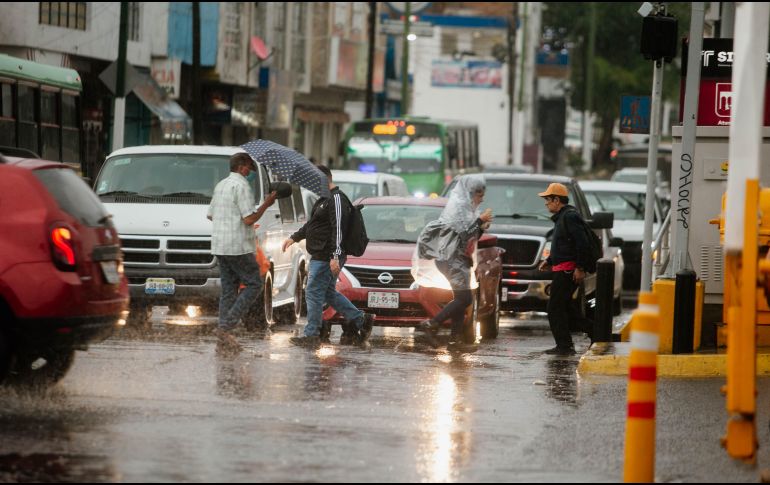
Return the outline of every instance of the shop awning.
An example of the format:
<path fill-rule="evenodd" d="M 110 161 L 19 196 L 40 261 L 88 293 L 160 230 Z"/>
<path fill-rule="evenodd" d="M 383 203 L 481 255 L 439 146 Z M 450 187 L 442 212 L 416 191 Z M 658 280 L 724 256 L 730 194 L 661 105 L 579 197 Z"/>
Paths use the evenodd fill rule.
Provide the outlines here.
<path fill-rule="evenodd" d="M 154 115 L 160 119 L 162 131 L 167 138 L 182 139 L 187 139 L 191 138 L 192 128 L 192 121 L 189 115 L 175 101 L 168 97 L 166 93 L 155 81 L 148 73 L 138 72 L 138 78 L 133 90 L 136 95 Z"/>

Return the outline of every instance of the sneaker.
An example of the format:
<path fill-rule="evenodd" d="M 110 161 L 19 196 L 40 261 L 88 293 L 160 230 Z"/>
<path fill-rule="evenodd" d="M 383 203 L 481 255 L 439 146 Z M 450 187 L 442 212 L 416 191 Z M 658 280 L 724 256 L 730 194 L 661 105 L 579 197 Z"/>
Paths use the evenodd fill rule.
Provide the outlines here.
<path fill-rule="evenodd" d="M 363 322 L 362 327 L 359 331 L 359 344 L 367 343 L 372 332 L 375 315 L 371 313 L 364 313 L 363 318 Z"/>
<path fill-rule="evenodd" d="M 320 337 L 316 336 L 299 336 L 297 337 L 291 337 L 289 340 L 291 344 L 298 346 L 312 349 L 316 349 L 320 347 L 321 343 Z"/>
<path fill-rule="evenodd" d="M 237 340 L 229 331 L 221 329 L 217 329 L 216 333 L 218 338 L 217 347 L 217 353 L 238 353 L 242 351 L 242 347 Z"/>
<path fill-rule="evenodd" d="M 424 320 L 417 326 L 415 330 L 424 334 L 430 345 L 434 348 L 438 348 L 438 341 L 436 338 L 437 332 L 438 334 L 439 325 L 434 322 L 430 320 Z"/>
<path fill-rule="evenodd" d="M 564 347 L 556 346 L 543 352 L 546 354 L 551 355 L 573 355 L 576 353 L 574 347 L 570 346 L 571 347 Z"/>

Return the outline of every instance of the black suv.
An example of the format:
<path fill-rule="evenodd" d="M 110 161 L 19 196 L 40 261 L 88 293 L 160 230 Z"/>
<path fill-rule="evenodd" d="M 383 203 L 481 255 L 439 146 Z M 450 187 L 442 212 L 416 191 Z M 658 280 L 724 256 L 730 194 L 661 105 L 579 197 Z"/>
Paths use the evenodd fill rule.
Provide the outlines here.
<path fill-rule="evenodd" d="M 613 226 L 613 213 L 591 213 L 585 197 L 576 180 L 564 176 L 531 174 L 483 173 L 486 183 L 486 193 L 481 209 L 492 208 L 495 217 L 488 232 L 498 237 L 498 246 L 506 250 L 502 257 L 503 267 L 503 276 L 501 280 L 501 309 L 512 311 L 545 311 L 549 297 L 552 272 L 539 272 L 538 265 L 550 252 L 550 238 L 554 224 L 542 198 L 538 194 L 545 191 L 549 184 L 556 182 L 565 185 L 569 191 L 570 202 L 602 239 L 606 257 L 616 252 L 621 257 L 617 248 L 609 248 L 610 244 L 621 245 L 620 240 L 610 241 L 611 236 L 607 230 Z M 597 286 L 595 274 L 589 274 L 585 281 L 585 294 L 579 297 L 585 298 L 589 309 L 594 306 L 593 295 Z M 616 313 L 620 307 L 620 283 L 616 281 L 615 303 Z M 456 179 L 444 190 L 444 196 L 448 196 L 455 184 Z M 622 265 L 617 270 L 622 271 Z"/>

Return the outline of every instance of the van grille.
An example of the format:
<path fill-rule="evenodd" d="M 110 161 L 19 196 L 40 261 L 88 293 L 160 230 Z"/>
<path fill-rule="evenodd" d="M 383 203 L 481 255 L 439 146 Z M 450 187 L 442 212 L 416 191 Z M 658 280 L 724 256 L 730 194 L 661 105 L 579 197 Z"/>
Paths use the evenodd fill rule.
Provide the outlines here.
<path fill-rule="evenodd" d="M 184 238 L 177 236 L 172 239 L 162 238 L 144 238 L 136 236 L 129 236 L 125 238 L 121 237 L 122 246 L 124 257 L 124 264 L 128 267 L 161 267 L 178 268 L 186 266 L 198 268 L 211 268 L 215 266 L 215 259 L 211 252 L 211 238 Z"/>

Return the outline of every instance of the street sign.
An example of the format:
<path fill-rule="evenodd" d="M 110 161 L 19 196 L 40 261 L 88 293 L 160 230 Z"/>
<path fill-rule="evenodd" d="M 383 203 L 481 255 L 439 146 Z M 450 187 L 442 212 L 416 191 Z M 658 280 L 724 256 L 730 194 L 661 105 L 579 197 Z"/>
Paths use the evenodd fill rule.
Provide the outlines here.
<path fill-rule="evenodd" d="M 391 35 L 403 35 L 404 31 L 404 20 L 386 19 L 382 21 L 380 28 L 380 32 Z M 410 33 L 422 37 L 433 37 L 433 26 L 430 22 L 419 21 L 410 23 Z"/>
<path fill-rule="evenodd" d="M 124 93 L 116 93 L 117 73 L 118 61 L 113 61 L 98 77 L 116 97 L 124 97 L 134 89 L 141 81 L 141 77 L 137 71 L 127 62 L 125 64 L 125 76 Z"/>
<path fill-rule="evenodd" d="M 650 134 L 650 96 L 622 96 L 621 100 L 620 127 L 619 131 L 622 133 Z"/>

